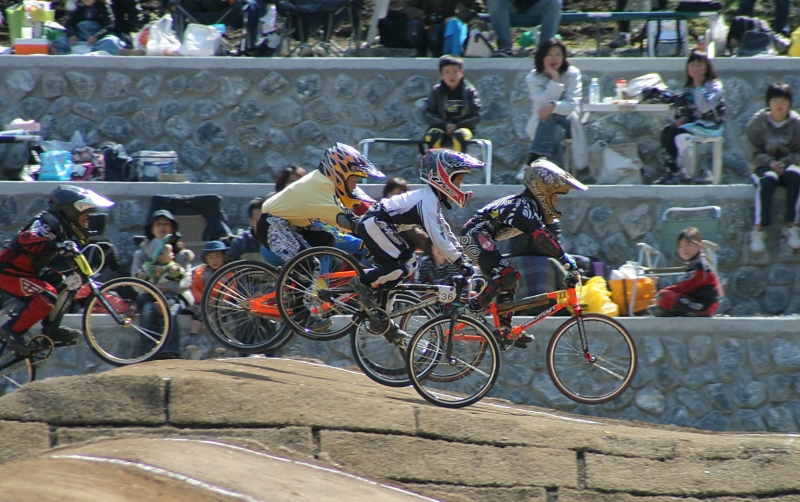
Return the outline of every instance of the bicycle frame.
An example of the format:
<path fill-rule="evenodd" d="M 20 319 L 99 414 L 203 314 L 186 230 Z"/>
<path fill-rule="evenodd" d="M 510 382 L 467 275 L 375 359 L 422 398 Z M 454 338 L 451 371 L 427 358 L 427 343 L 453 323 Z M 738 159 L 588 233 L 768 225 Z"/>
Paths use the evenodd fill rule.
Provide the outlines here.
<path fill-rule="evenodd" d="M 516 336 L 523 332 L 524 330 L 540 321 L 540 320 L 550 316 L 568 307 L 572 308 L 576 316 L 580 317 L 582 314 L 582 309 L 580 304 L 574 287 L 568 289 L 545 293 L 525 298 L 504 304 L 499 305 L 493 301 L 489 306 L 493 319 L 495 328 L 500 328 L 500 323 L 499 314 L 506 313 L 511 313 L 520 310 L 546 305 L 554 301 L 556 302 L 545 310 L 524 323 L 511 328 L 512 333 Z"/>

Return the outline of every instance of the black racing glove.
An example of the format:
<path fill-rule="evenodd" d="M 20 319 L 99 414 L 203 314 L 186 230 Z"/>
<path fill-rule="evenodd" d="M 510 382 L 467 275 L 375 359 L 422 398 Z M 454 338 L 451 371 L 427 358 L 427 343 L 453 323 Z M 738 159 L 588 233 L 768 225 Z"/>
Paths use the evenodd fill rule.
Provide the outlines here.
<path fill-rule="evenodd" d="M 581 282 L 581 272 L 578 268 L 567 272 L 564 278 L 564 283 L 567 288 L 572 288 Z"/>
<path fill-rule="evenodd" d="M 56 247 L 59 253 L 63 255 L 68 257 L 72 257 L 76 256 L 81 253 L 81 252 L 77 245 L 74 241 L 65 241 L 56 244 Z"/>
<path fill-rule="evenodd" d="M 360 218 L 356 215 L 350 212 L 343 212 L 338 214 L 336 218 L 337 225 L 344 229 L 348 229 L 354 234 L 356 234 L 356 231 L 360 222 Z"/>
<path fill-rule="evenodd" d="M 467 256 L 463 256 L 455 262 L 459 269 L 459 273 L 463 275 L 466 278 L 472 277 L 474 274 L 474 266 L 471 260 Z"/>

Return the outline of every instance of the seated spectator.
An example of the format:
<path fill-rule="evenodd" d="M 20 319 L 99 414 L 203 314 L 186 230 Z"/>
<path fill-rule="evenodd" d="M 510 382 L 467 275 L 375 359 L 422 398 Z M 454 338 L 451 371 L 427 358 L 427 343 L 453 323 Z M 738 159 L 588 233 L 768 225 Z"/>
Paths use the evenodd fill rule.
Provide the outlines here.
<path fill-rule="evenodd" d="M 105 51 L 114 56 L 123 46 L 122 41 L 115 34 L 115 19 L 111 3 L 104 0 L 79 0 L 75 9 L 70 13 L 66 23 L 66 32 L 59 38 L 52 42 L 52 49 L 55 54 L 71 54 L 74 46 L 80 42 L 84 42 L 94 51 Z"/>
<path fill-rule="evenodd" d="M 443 53 L 446 33 L 459 33 L 466 31 L 464 25 L 470 21 L 482 7 L 480 0 L 397 0 L 390 4 L 390 9 L 386 17 L 378 22 L 381 44 L 387 47 L 412 48 L 416 50 L 416 57 L 427 57 L 429 51 L 433 57 L 440 57 Z"/>
<path fill-rule="evenodd" d="M 777 186 L 783 186 L 787 189 L 783 233 L 787 238 L 787 245 L 794 250 L 800 249 L 800 231 L 797 226 L 799 197 L 800 193 L 800 116 L 792 110 L 793 96 L 790 86 L 784 83 L 773 83 L 767 88 L 766 101 L 768 107 L 757 112 L 747 124 L 744 146 L 745 154 L 752 171 L 751 177 L 756 188 L 754 224 L 750 239 L 750 250 L 754 253 L 761 253 L 766 250 L 763 229 L 772 223 L 771 209 L 774 192 Z"/>
<path fill-rule="evenodd" d="M 580 117 L 580 105 L 582 98 L 582 88 L 581 71 L 566 58 L 567 50 L 563 42 L 555 38 L 546 39 L 538 46 L 535 56 L 535 67 L 525 78 L 532 104 L 532 113 L 525 130 L 532 141 L 526 162 L 527 165 L 541 157 L 547 158 L 559 166 L 563 165 L 564 138 L 572 138 L 571 157 L 573 166 L 579 170 L 588 167 L 588 151 L 584 132 Z"/>
<path fill-rule="evenodd" d="M 152 256 L 146 251 L 156 243 L 163 240 L 172 246 L 175 263 L 184 270 L 185 279 L 180 281 L 169 281 L 155 286 L 165 295 L 170 307 L 170 312 L 173 318 L 172 329 L 167 343 L 160 355 L 159 359 L 175 359 L 180 358 L 180 348 L 179 331 L 177 327 L 177 317 L 181 310 L 193 302 L 190 291 L 191 278 L 189 268 L 195 254 L 185 246 L 181 240 L 178 222 L 169 210 L 158 210 L 153 213 L 144 228 L 145 238 L 141 242 L 138 250 L 134 253 L 131 268 L 131 275 L 136 277 L 145 262 L 152 261 Z M 150 316 L 149 323 L 158 323 L 157 319 L 153 317 L 155 313 L 152 303 L 139 305 L 143 316 Z"/>
<path fill-rule="evenodd" d="M 230 244 L 230 248 L 227 253 L 228 261 L 247 260 L 265 261 L 261 253 L 261 245 L 255 236 L 255 227 L 261 215 L 261 207 L 266 199 L 262 197 L 256 197 L 251 200 L 248 206 L 248 228 L 242 231 L 234 238 Z"/>
<path fill-rule="evenodd" d="M 692 137 L 696 135 L 701 137 L 720 136 L 724 131 L 725 103 L 723 95 L 723 87 L 711 60 L 705 52 L 693 51 L 688 58 L 686 67 L 687 79 L 683 92 L 676 96 L 675 109 L 675 122 L 662 129 L 661 144 L 666 160 L 667 174 L 655 184 L 679 184 L 693 181 L 698 184 L 711 184 L 713 175 L 707 170 L 704 175 L 694 178 L 695 173 L 686 171 L 694 154 Z"/>
<path fill-rule="evenodd" d="M 276 178 L 275 183 L 275 191 L 280 192 L 287 186 L 305 176 L 307 173 L 305 169 L 299 166 L 290 166 L 283 169 Z"/>
<path fill-rule="evenodd" d="M 494 55 L 502 57 L 508 57 L 512 55 L 512 47 L 510 18 L 512 14 L 527 14 L 541 17 L 541 23 L 539 44 L 556 36 L 561 17 L 563 4 L 562 0 L 487 0 L 487 7 L 493 29 L 497 37 L 498 49 Z"/>
<path fill-rule="evenodd" d="M 205 288 L 209 280 L 214 273 L 226 263 L 226 255 L 229 248 L 222 241 L 209 241 L 204 245 L 201 256 L 203 264 L 193 269 L 191 280 L 191 292 L 194 300 L 194 304 L 191 309 L 192 313 L 192 319 L 189 338 L 186 349 L 191 354 L 196 354 L 199 350 L 198 342 L 199 338 L 199 333 L 202 327 L 203 323 L 200 311 L 200 307 Z"/>
<path fill-rule="evenodd" d="M 396 177 L 388 180 L 385 185 L 383 191 L 383 195 L 382 199 L 390 198 L 395 195 L 409 191 L 409 188 L 406 180 L 402 178 Z"/>
<path fill-rule="evenodd" d="M 677 255 L 687 264 L 688 278 L 661 290 L 657 294 L 653 305 L 647 308 L 650 314 L 659 317 L 713 317 L 718 307 L 719 300 L 722 295 L 722 288 L 711 261 L 704 249 L 702 236 L 698 229 L 693 227 L 689 227 L 681 231 L 678 237 Z"/>
<path fill-rule="evenodd" d="M 456 264 L 449 263 L 440 250 L 428 242 L 426 247 L 425 254 L 419 261 L 418 267 L 415 278 L 415 282 L 423 284 L 442 285 L 453 285 L 453 276 L 460 274 L 459 268 Z"/>
<path fill-rule="evenodd" d="M 430 126 L 424 138 L 429 148 L 439 148 L 446 147 L 459 152 L 465 151 L 468 141 L 472 139 L 474 129 L 480 120 L 481 103 L 476 88 L 464 78 L 463 60 L 453 56 L 442 56 L 439 61 L 439 72 L 442 79 L 440 83 L 434 85 L 426 101 L 423 115 Z"/>
<path fill-rule="evenodd" d="M 148 16 L 143 10 L 140 0 L 114 0 L 111 6 L 114 17 L 114 33 L 121 41 L 126 49 L 132 49 L 134 46 L 131 34 L 139 31 L 149 21 Z"/>

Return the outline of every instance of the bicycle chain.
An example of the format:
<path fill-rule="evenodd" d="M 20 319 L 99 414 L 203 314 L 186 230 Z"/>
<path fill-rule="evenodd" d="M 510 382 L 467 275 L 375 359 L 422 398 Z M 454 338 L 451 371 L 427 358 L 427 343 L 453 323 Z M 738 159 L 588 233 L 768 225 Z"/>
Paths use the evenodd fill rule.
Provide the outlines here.
<path fill-rule="evenodd" d="M 34 351 L 31 355 L 17 362 L 21 362 L 28 358 L 31 362 L 31 365 L 37 365 L 51 357 L 55 348 L 53 341 L 48 337 L 44 335 L 35 335 L 28 343 L 29 348 L 33 349 Z M 12 365 L 12 367 L 3 371 L 0 371 L 0 378 L 10 375 L 19 371 L 20 370 Z M 8 357 L 9 353 L 5 356 Z"/>

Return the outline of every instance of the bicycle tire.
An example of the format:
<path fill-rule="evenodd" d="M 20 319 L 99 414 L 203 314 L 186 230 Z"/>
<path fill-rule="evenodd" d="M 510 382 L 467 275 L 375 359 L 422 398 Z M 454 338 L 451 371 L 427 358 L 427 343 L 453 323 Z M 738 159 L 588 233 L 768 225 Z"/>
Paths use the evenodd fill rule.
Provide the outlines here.
<path fill-rule="evenodd" d="M 30 358 L 21 358 L 7 348 L 7 343 L 0 341 L 0 397 L 10 393 L 16 390 L 25 384 L 35 380 L 36 369 Z"/>
<path fill-rule="evenodd" d="M 590 353 L 596 357 L 595 362 L 590 362 L 584 355 L 582 348 L 578 329 L 579 317 L 570 318 L 557 329 L 551 338 L 547 350 L 547 368 L 553 382 L 560 392 L 574 401 L 585 404 L 600 404 L 613 400 L 624 392 L 631 384 L 635 375 L 638 360 L 634 341 L 625 328 L 617 320 L 601 314 L 585 314 L 581 316 Z"/>
<path fill-rule="evenodd" d="M 285 263 L 281 270 L 278 283 L 278 308 L 285 321 L 296 334 L 312 340 L 327 341 L 338 339 L 351 334 L 356 327 L 354 319 L 362 309 L 357 297 L 348 284 L 349 280 L 361 271 L 361 265 L 347 253 L 333 247 L 315 247 L 304 250 Z M 331 297 L 346 298 L 342 305 L 335 304 L 320 296 L 323 293 Z M 337 277 L 327 275 L 332 271 Z"/>
<path fill-rule="evenodd" d="M 499 347 L 493 335 L 483 323 L 471 317 L 459 316 L 457 320 L 458 332 L 453 343 L 453 363 L 445 358 L 447 335 L 453 318 L 448 315 L 438 317 L 425 323 L 412 338 L 407 350 L 407 365 L 411 382 L 417 392 L 429 403 L 448 408 L 462 408 L 476 403 L 490 391 L 498 378 L 501 364 Z"/>
<path fill-rule="evenodd" d="M 412 384 L 407 372 L 406 351 L 402 347 L 388 342 L 383 335 L 378 335 L 368 332 L 362 323 L 358 325 L 351 335 L 351 347 L 354 359 L 364 374 L 377 383 L 392 387 L 402 387 Z M 437 316 L 436 312 L 430 307 L 426 307 L 399 317 L 395 322 L 399 328 L 409 334 L 409 339 L 403 345 L 407 345 L 409 340 L 424 322 Z M 412 292 L 398 292 L 393 295 L 392 311 L 404 309 L 420 302 L 420 297 Z"/>
<path fill-rule="evenodd" d="M 84 335 L 88 345 L 99 358 L 112 365 L 123 366 L 152 360 L 160 354 L 166 344 L 171 333 L 173 321 L 168 303 L 164 295 L 153 285 L 141 279 L 129 277 L 113 279 L 99 286 L 100 294 L 110 300 L 114 300 L 113 308 L 127 318 L 122 325 L 116 323 L 96 296 L 92 294 L 86 303 L 83 318 Z M 138 294 L 135 300 L 125 300 L 130 288 Z M 150 308 L 151 303 L 154 310 L 145 316 L 142 307 Z"/>
<path fill-rule="evenodd" d="M 278 269 L 265 263 L 252 260 L 241 260 L 226 264 L 214 272 L 204 290 L 201 305 L 201 310 L 205 324 L 213 338 L 225 348 L 247 354 L 260 353 L 279 348 L 289 341 L 293 333 L 278 315 L 268 316 L 256 312 L 251 306 L 252 301 L 275 293 L 278 276 Z M 273 297 L 268 305 L 273 306 L 277 315 L 277 300 Z"/>

